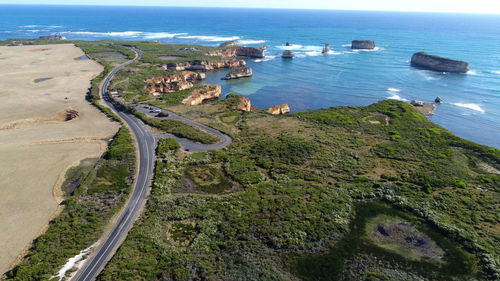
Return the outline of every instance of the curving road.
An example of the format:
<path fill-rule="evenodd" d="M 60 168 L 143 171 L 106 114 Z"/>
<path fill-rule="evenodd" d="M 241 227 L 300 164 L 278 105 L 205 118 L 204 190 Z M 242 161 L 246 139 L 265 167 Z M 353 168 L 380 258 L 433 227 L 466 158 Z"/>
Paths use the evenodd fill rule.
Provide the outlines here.
<path fill-rule="evenodd" d="M 115 107 L 107 93 L 109 85 L 115 74 L 126 66 L 139 60 L 144 53 L 140 50 L 135 48 L 131 48 L 136 54 L 135 58 L 113 69 L 105 79 L 100 90 L 100 95 L 106 104 L 128 124 L 135 138 L 139 152 L 139 168 L 132 194 L 127 202 L 124 210 L 118 219 L 111 232 L 99 245 L 72 280 L 83 281 L 88 281 L 95 280 L 106 264 L 112 257 L 117 249 L 126 237 L 133 224 L 140 214 L 141 209 L 147 198 L 153 177 L 155 156 L 155 151 L 158 139 L 162 137 L 167 137 L 176 139 L 186 151 L 205 151 L 223 148 L 232 142 L 230 137 L 212 128 L 186 118 L 179 116 L 172 112 L 164 111 L 169 114 L 169 118 L 180 120 L 188 123 L 194 126 L 212 133 L 220 137 L 222 141 L 219 143 L 211 145 L 205 145 L 188 140 L 172 136 L 160 136 L 153 134 L 143 122 L 133 115 L 123 112 Z"/>

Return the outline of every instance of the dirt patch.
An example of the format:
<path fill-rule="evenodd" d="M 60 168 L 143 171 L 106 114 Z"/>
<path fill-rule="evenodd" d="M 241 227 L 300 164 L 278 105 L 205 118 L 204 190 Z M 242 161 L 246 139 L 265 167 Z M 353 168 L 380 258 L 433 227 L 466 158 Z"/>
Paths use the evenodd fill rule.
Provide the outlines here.
<path fill-rule="evenodd" d="M 35 48 L 37 49 L 31 49 L 27 51 L 29 52 L 41 52 L 50 50 L 50 48 Z"/>
<path fill-rule="evenodd" d="M 378 216 L 369 223 L 367 233 L 371 240 L 381 247 L 394 252 L 399 253 L 411 259 L 418 260 L 424 258 L 441 262 L 445 253 L 429 236 L 419 230 L 410 223 L 402 220 L 385 216 Z"/>

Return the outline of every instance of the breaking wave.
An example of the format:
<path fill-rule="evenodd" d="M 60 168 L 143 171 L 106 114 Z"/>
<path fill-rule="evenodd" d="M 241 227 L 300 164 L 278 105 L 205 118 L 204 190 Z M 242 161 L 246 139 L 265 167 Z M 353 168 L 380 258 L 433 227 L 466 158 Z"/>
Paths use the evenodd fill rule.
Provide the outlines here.
<path fill-rule="evenodd" d="M 409 100 L 404 98 L 403 98 L 400 96 L 396 94 L 393 95 L 387 98 L 388 99 L 397 100 L 406 102 Z"/>
<path fill-rule="evenodd" d="M 232 36 L 228 37 L 218 36 L 200 36 L 192 35 L 189 35 L 185 36 L 180 36 L 177 38 L 187 39 L 191 39 L 203 41 L 215 42 L 230 41 L 238 40 L 241 38 L 238 36 Z"/>
<path fill-rule="evenodd" d="M 254 62 L 264 62 L 272 60 L 278 57 L 276 56 L 266 56 L 265 58 L 261 59 L 255 59 Z"/>
<path fill-rule="evenodd" d="M 238 43 L 242 45 L 250 45 L 261 44 L 266 43 L 266 40 L 238 40 Z"/>
<path fill-rule="evenodd" d="M 178 36 L 185 35 L 187 35 L 187 33 L 169 33 L 159 32 L 157 33 L 145 33 L 143 37 L 145 39 L 165 39 L 174 38 Z"/>
<path fill-rule="evenodd" d="M 82 35 L 98 37 L 135 37 L 133 38 L 139 37 L 144 34 L 144 32 L 136 31 L 115 32 L 99 32 L 79 31 L 66 31 L 64 32 L 59 32 L 62 34 L 69 34 Z"/>
<path fill-rule="evenodd" d="M 399 92 L 402 90 L 395 88 L 388 88 L 387 91 L 392 92 Z"/>
<path fill-rule="evenodd" d="M 477 72 L 473 70 L 469 70 L 466 74 L 471 75 L 477 75 L 478 73 Z"/>
<path fill-rule="evenodd" d="M 481 108 L 478 104 L 468 103 L 450 103 L 453 105 L 460 107 L 469 109 L 480 112 L 484 113 L 485 111 L 485 110 Z"/>

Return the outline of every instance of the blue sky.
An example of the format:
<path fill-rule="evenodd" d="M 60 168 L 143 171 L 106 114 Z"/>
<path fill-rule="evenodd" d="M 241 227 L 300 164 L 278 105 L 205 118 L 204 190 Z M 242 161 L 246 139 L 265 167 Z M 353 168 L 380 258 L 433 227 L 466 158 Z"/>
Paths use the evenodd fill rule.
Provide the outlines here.
<path fill-rule="evenodd" d="M 0 0 L 0 4 L 53 4 L 96 5 L 118 5 L 163 6 L 183 6 L 206 7 L 239 7 L 262 8 L 283 8 L 306 9 L 328 9 L 351 10 L 371 10 L 394 11 L 451 12 L 476 13 L 487 13 L 500 14 L 500 0 L 389 0 L 287 0 L 145 0 L 141 1 L 133 0 L 75 0 L 71 1 L 57 0 Z"/>

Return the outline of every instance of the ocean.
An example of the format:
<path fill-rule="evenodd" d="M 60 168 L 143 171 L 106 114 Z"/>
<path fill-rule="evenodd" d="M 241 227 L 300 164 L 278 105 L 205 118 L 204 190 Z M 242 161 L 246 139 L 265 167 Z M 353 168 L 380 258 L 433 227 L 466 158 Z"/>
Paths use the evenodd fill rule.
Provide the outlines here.
<path fill-rule="evenodd" d="M 128 7 L 0 5 L 0 39 L 17 38 L 29 38 L 58 33 L 70 39 L 98 40 L 105 39 L 144 40 L 159 40 L 165 43 L 188 43 L 216 46 L 224 41 L 237 40 L 248 46 L 267 45 L 269 55 L 264 59 L 251 60 L 247 63 L 254 69 L 254 78 L 234 81 L 220 81 L 225 72 L 216 72 L 208 75 L 207 82 L 222 84 L 224 93 L 234 92 L 249 97 L 255 106 L 263 108 L 288 102 L 293 111 L 323 108 L 334 106 L 363 106 L 386 99 L 433 101 L 438 95 L 444 100 L 430 119 L 461 137 L 483 144 L 500 148 L 500 15 L 489 15 L 311 10 L 205 8 Z M 472 70 L 466 74 L 439 73 L 413 68 L 409 63 L 412 53 L 425 50 L 429 53 L 470 62 Z M 351 51 L 350 42 L 355 39 L 376 40 L 377 48 L 372 51 Z M 283 60 L 280 56 L 286 41 L 297 56 L 292 60 Z M 326 55 L 321 54 L 321 47 L 328 42 L 334 51 Z"/>

